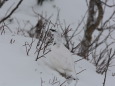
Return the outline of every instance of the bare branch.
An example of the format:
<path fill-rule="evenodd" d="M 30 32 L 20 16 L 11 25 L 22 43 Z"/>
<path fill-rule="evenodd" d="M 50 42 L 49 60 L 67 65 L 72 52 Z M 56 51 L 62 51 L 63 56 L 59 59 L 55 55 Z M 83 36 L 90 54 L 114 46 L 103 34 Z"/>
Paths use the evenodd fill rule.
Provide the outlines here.
<path fill-rule="evenodd" d="M 81 73 L 87 69 L 84 69 L 82 70 L 75 75 L 77 75 Z"/>
<path fill-rule="evenodd" d="M 30 44 L 27 42 L 24 43 L 26 44 L 22 45 L 26 47 L 26 49 L 27 56 L 29 56 L 29 53 L 31 49 L 33 44 L 35 41 L 32 37 L 32 40 Z"/>
<path fill-rule="evenodd" d="M 106 20 L 102 26 L 103 30 L 104 28 L 103 27 L 112 19 L 115 14 L 115 12 L 114 10 L 110 17 Z"/>
<path fill-rule="evenodd" d="M 0 24 L 1 23 L 9 18 L 16 10 L 22 2 L 24 0 L 20 0 L 16 6 L 10 13 L 10 14 L 5 17 L 4 18 L 0 20 Z"/>
<path fill-rule="evenodd" d="M 106 3 L 102 1 L 100 2 L 108 7 L 115 7 L 115 5 L 109 5 Z"/>

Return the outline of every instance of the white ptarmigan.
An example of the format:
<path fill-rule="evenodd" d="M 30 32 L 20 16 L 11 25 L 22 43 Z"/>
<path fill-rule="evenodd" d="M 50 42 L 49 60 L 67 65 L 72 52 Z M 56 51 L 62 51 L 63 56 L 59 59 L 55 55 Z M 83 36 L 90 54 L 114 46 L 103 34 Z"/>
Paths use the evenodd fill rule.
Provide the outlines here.
<path fill-rule="evenodd" d="M 58 72 L 63 76 L 66 78 L 70 78 L 76 80 L 76 71 L 75 73 L 74 63 L 71 55 L 72 55 L 68 49 L 63 45 L 63 41 L 60 34 L 58 32 L 51 30 L 51 31 L 54 36 L 54 43 L 51 48 L 51 52 L 50 52 L 45 56 L 46 58 L 46 63 L 49 67 Z"/>

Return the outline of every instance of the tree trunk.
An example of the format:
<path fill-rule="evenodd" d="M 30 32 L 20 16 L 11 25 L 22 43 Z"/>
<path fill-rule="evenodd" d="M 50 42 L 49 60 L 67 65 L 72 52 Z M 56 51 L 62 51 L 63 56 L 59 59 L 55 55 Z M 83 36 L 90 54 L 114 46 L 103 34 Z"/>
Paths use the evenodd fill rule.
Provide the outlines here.
<path fill-rule="evenodd" d="M 93 32 L 96 30 L 100 23 L 103 17 L 103 10 L 102 5 L 100 0 L 91 0 L 89 1 L 88 16 L 86 26 L 84 33 L 84 36 L 80 44 L 79 43 L 79 48 L 78 55 L 79 55 L 85 58 L 86 59 L 88 59 L 89 49 L 91 44 L 92 36 Z M 97 11 L 98 13 L 97 18 L 96 15 Z"/>

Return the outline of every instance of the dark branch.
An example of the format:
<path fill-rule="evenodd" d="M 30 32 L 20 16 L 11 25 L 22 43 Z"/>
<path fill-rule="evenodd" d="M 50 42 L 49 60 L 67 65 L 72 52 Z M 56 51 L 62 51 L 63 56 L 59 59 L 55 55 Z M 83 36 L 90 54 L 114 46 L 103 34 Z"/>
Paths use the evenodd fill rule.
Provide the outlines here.
<path fill-rule="evenodd" d="M 115 5 L 109 5 L 106 3 L 102 1 L 100 2 L 108 7 L 115 7 Z"/>
<path fill-rule="evenodd" d="M 22 2 L 24 0 L 20 0 L 16 6 L 10 13 L 10 14 L 5 17 L 1 20 L 0 19 L 0 23 L 1 23 L 8 19 L 16 10 Z"/>

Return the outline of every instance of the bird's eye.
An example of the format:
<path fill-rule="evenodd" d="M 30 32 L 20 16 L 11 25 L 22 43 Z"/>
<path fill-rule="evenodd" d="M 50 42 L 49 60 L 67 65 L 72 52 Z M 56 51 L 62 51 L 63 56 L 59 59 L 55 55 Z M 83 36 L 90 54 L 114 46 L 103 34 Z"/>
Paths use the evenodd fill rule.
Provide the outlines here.
<path fill-rule="evenodd" d="M 53 32 L 55 32 L 57 31 L 53 29 L 49 29 Z"/>
<path fill-rule="evenodd" d="M 76 80 L 74 77 L 73 80 Z"/>

